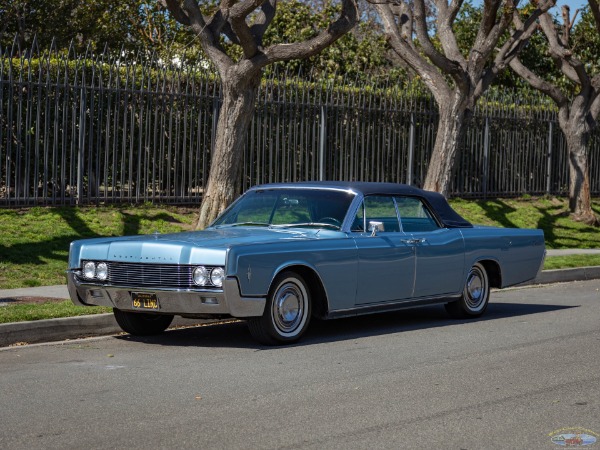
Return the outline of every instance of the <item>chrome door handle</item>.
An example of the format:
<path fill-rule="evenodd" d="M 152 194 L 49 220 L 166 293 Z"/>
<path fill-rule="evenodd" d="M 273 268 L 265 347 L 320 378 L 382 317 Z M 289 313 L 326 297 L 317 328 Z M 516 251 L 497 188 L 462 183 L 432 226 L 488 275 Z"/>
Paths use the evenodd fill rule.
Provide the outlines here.
<path fill-rule="evenodd" d="M 406 244 L 413 245 L 414 245 L 426 242 L 426 239 L 422 238 L 417 238 L 415 239 L 402 239 L 401 242 Z"/>

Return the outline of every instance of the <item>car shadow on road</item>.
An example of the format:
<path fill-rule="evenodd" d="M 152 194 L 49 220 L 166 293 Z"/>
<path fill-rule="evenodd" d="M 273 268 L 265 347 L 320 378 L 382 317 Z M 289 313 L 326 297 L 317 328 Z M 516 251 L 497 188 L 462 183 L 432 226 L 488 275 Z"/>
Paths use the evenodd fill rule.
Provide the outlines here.
<path fill-rule="evenodd" d="M 313 320 L 303 339 L 293 346 L 304 346 L 406 332 L 497 320 L 570 309 L 578 306 L 517 303 L 490 303 L 486 313 L 482 318 L 471 320 L 458 320 L 450 319 L 442 306 L 438 305 L 364 316 L 333 320 Z M 162 335 L 146 337 L 139 337 L 128 335 L 117 336 L 116 339 L 162 346 L 189 346 L 213 348 L 243 348 L 261 350 L 276 350 L 292 346 L 264 346 L 253 341 L 244 321 L 232 321 L 224 323 L 217 323 L 188 328 L 170 330 Z"/>

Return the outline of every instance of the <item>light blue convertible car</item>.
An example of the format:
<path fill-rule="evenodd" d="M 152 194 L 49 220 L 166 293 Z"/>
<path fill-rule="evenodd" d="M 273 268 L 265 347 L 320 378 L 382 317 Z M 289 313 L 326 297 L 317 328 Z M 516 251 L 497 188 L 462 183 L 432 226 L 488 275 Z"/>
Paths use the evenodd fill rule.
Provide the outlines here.
<path fill-rule="evenodd" d="M 544 236 L 541 230 L 473 226 L 456 213 L 442 195 L 399 184 L 344 182 L 306 182 L 299 183 L 261 185 L 249 190 L 235 202 L 205 231 L 172 234 L 90 239 L 72 242 L 69 255 L 68 284 L 71 298 L 77 305 L 100 305 L 112 307 L 117 321 L 124 331 L 137 335 L 155 334 L 166 330 L 175 315 L 194 318 L 232 317 L 247 319 L 252 336 L 264 344 L 294 343 L 304 334 L 312 316 L 327 319 L 389 311 L 442 302 L 451 316 L 459 318 L 480 317 L 487 308 L 491 287 L 502 288 L 534 279 L 542 265 L 545 253 Z"/>

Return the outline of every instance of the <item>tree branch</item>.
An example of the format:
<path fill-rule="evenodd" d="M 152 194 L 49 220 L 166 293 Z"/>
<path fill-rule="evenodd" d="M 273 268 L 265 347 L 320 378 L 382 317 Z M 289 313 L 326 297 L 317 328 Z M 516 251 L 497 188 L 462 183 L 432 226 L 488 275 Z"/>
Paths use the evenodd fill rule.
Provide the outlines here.
<path fill-rule="evenodd" d="M 588 2 L 591 11 L 595 20 L 595 23 L 597 31 L 600 35 L 600 7 L 597 1 L 595 0 L 588 0 Z"/>
<path fill-rule="evenodd" d="M 219 36 L 223 33 L 233 44 L 240 45 L 237 37 L 233 31 L 230 24 L 227 21 L 221 9 L 218 9 L 211 17 L 206 26 L 212 32 L 213 36 Z M 219 44 L 219 48 L 221 48 L 220 43 Z"/>
<path fill-rule="evenodd" d="M 432 63 L 446 73 L 454 75 L 457 75 L 461 70 L 460 64 L 447 58 L 447 57 L 439 53 L 431 41 L 427 27 L 424 0 L 414 0 L 414 21 L 416 34 L 424 54 L 430 59 Z"/>
<path fill-rule="evenodd" d="M 529 16 L 525 22 L 521 21 L 518 11 L 515 8 L 512 13 L 512 18 L 515 28 L 509 39 L 505 42 L 497 53 L 491 66 L 484 73 L 476 89 L 476 95 L 479 96 L 487 89 L 498 73 L 505 69 L 527 43 L 537 28 L 538 19 L 550 9 L 555 4 L 556 0 L 546 0 L 543 4 L 539 5 L 537 9 Z"/>
<path fill-rule="evenodd" d="M 549 14 L 545 13 L 540 19 L 540 23 L 542 30 L 548 39 L 549 45 L 548 49 L 550 55 L 564 75 L 568 77 L 573 82 L 582 86 L 582 90 L 588 90 L 590 87 L 590 80 L 583 64 L 580 60 L 573 56 L 572 51 L 562 45 L 563 41 L 569 42 L 568 38 L 559 39 L 558 33 L 553 21 Z"/>
<path fill-rule="evenodd" d="M 447 98 L 450 94 L 450 90 L 446 81 L 443 76 L 430 61 L 426 60 L 420 53 L 413 43 L 412 34 L 412 14 L 410 8 L 405 2 L 398 9 L 388 3 L 375 3 L 384 26 L 389 44 L 394 52 L 412 69 L 418 74 L 433 94 L 439 104 L 442 98 Z M 399 15 L 399 24 L 396 24 L 395 15 Z"/>
<path fill-rule="evenodd" d="M 597 120 L 599 115 L 600 115 L 600 95 L 596 94 L 596 96 L 593 101 L 590 107 L 590 113 L 592 117 L 595 121 Z"/>
<path fill-rule="evenodd" d="M 189 18 L 182 8 L 177 0 L 158 0 L 159 4 L 168 9 L 174 17 L 176 21 L 186 26 L 190 26 L 191 23 Z"/>
<path fill-rule="evenodd" d="M 554 85 L 542 79 L 521 63 L 517 56 L 510 61 L 509 65 L 516 73 L 530 84 L 533 88 L 542 92 L 552 98 L 559 107 L 568 103 L 568 98 Z"/>
<path fill-rule="evenodd" d="M 570 7 L 567 5 L 563 5 L 561 9 L 562 16 L 563 20 L 562 26 L 563 30 L 560 36 L 560 42 L 564 48 L 569 48 L 570 29 L 571 31 L 570 22 Z"/>
<path fill-rule="evenodd" d="M 254 24 L 250 27 L 251 31 L 257 42 L 259 46 L 262 46 L 262 41 L 264 34 L 274 18 L 276 13 L 277 4 L 277 0 L 269 0 L 262 4 L 261 11 Z"/>
<path fill-rule="evenodd" d="M 453 0 L 449 6 L 445 1 L 437 1 L 436 5 L 438 9 L 438 15 L 436 21 L 438 25 L 438 32 L 440 36 L 440 41 L 445 54 L 448 58 L 455 61 L 464 69 L 467 65 L 466 61 L 459 48 L 453 28 L 453 24 L 455 20 L 459 10 L 463 3 L 463 0 Z"/>
<path fill-rule="evenodd" d="M 307 58 L 316 54 L 334 42 L 355 26 L 358 20 L 358 8 L 355 0 L 342 0 L 342 11 L 340 17 L 325 30 L 313 38 L 303 42 L 298 42 L 290 44 L 277 44 L 270 47 L 265 50 L 264 54 L 259 53 L 252 59 L 262 67 L 273 62 Z"/>
<path fill-rule="evenodd" d="M 230 17 L 233 19 L 245 18 L 252 12 L 262 5 L 266 0 L 244 0 L 235 3 L 231 6 L 229 8 Z"/>
<path fill-rule="evenodd" d="M 491 0 L 486 0 L 484 4 L 484 15 L 472 50 L 469 56 L 469 61 L 473 73 L 481 73 L 491 56 L 500 37 L 508 28 L 511 22 L 514 12 L 516 8 L 512 0 L 507 1 L 499 21 L 497 19 L 499 7 L 502 2 Z M 510 37 L 507 42 L 513 41 L 515 37 L 514 32 Z"/>
<path fill-rule="evenodd" d="M 218 16 L 218 11 L 212 16 L 208 24 L 205 19 L 200 10 L 196 0 L 183 0 L 183 5 L 181 5 L 179 0 L 159 0 L 163 6 L 167 7 L 176 20 L 184 25 L 189 26 L 200 39 L 203 47 L 209 58 L 215 65 L 221 74 L 234 63 L 222 48 L 219 41 L 219 34 L 214 32 L 215 29 L 219 30 L 224 28 L 226 19 Z"/>
<path fill-rule="evenodd" d="M 203 32 L 206 26 L 205 20 L 199 8 L 198 3 L 194 0 L 183 0 L 183 4 L 182 7 L 189 19 L 191 23 L 192 28 L 196 27 Z M 174 0 L 167 0 L 168 2 L 172 2 Z"/>
<path fill-rule="evenodd" d="M 258 43 L 246 21 L 248 15 L 264 3 L 266 0 L 247 0 L 233 4 L 233 6 L 229 7 L 229 2 L 223 2 L 227 7 L 224 12 L 230 19 L 231 28 L 235 34 L 239 44 L 242 48 L 245 59 L 250 59 L 256 55 L 258 51 Z"/>

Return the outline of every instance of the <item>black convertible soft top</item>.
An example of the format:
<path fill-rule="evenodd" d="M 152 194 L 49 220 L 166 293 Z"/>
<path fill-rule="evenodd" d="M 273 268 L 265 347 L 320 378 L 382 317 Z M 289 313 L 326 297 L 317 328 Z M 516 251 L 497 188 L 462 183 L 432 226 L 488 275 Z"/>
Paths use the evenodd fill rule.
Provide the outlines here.
<path fill-rule="evenodd" d="M 254 187 L 253 189 L 261 189 L 293 187 L 301 186 L 306 187 L 339 189 L 350 190 L 361 193 L 364 195 L 373 195 L 377 194 L 388 195 L 399 195 L 420 197 L 425 200 L 445 227 L 450 228 L 470 228 L 474 226 L 452 209 L 444 196 L 436 192 L 428 191 L 403 184 L 370 182 L 316 181 L 310 182 L 284 183 L 263 185 Z"/>

